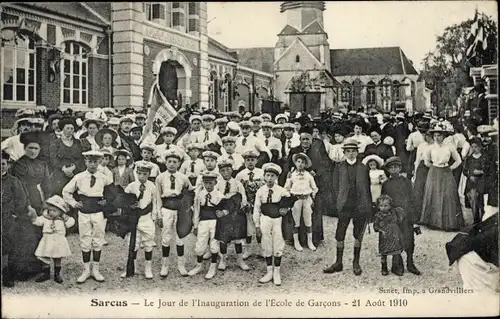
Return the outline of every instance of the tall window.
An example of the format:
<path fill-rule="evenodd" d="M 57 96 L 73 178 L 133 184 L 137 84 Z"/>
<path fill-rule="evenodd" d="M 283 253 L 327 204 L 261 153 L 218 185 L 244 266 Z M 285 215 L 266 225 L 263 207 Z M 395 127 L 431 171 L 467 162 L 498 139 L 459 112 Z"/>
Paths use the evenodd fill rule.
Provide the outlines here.
<path fill-rule="evenodd" d="M 217 92 L 218 90 L 218 85 L 217 74 L 214 70 L 210 73 L 209 90 L 209 108 L 214 109 L 212 108 L 217 108 L 217 102 L 218 96 Z"/>
<path fill-rule="evenodd" d="M 172 8 L 171 12 L 172 16 L 171 18 L 172 24 L 172 28 L 174 28 L 180 31 L 186 31 L 186 16 L 185 3 L 181 2 L 172 2 Z"/>
<path fill-rule="evenodd" d="M 146 14 L 146 19 L 150 21 L 157 20 L 157 19 L 164 20 L 165 20 L 165 6 L 163 3 L 153 2 L 145 2 L 144 5 L 144 11 Z"/>
<path fill-rule="evenodd" d="M 376 104 L 376 85 L 373 81 L 369 81 L 367 85 L 367 98 L 366 96 L 367 104 L 371 106 L 372 106 Z"/>
<path fill-rule="evenodd" d="M 393 100 L 397 102 L 400 101 L 400 81 L 399 83 L 396 79 L 394 82 L 393 80 L 393 88 L 392 92 L 393 96 Z"/>
<path fill-rule="evenodd" d="M 189 2 L 188 5 L 188 21 L 187 32 L 199 32 L 199 16 L 200 6 L 199 8 L 200 3 L 198 2 Z"/>
<path fill-rule="evenodd" d="M 36 53 L 33 39 L 23 39 L 19 38 L 16 40 L 5 43 L 5 47 L 1 49 L 3 63 L 1 67 L 3 87 L 3 92 L 2 96 L 4 102 L 22 102 L 31 104 L 35 104 L 35 99 L 36 85 L 35 81 L 36 67 Z"/>
<path fill-rule="evenodd" d="M 83 47 L 77 43 L 73 42 L 66 42 L 64 52 L 64 62 L 62 70 L 62 104 L 67 105 L 87 105 L 87 97 L 88 91 L 87 87 L 88 83 L 88 59 L 83 50 Z"/>
<path fill-rule="evenodd" d="M 224 107 L 224 112 L 227 112 L 231 110 L 230 103 L 230 85 L 231 81 L 230 76 L 229 74 L 225 74 L 224 81 L 221 82 L 221 90 Z"/>
<path fill-rule="evenodd" d="M 351 85 L 349 82 L 345 81 L 343 81 L 342 84 L 343 86 L 341 90 L 341 101 L 344 102 L 351 102 Z"/>

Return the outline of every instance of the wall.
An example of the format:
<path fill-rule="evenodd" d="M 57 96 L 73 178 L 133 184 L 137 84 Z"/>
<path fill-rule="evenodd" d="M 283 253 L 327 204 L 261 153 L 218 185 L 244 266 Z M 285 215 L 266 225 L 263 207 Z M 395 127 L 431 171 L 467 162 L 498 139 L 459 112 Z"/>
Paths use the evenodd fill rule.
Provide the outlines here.
<path fill-rule="evenodd" d="M 88 101 L 89 107 L 100 107 L 102 108 L 110 106 L 109 95 L 109 91 L 110 89 L 109 84 L 108 59 L 98 57 L 94 56 L 90 56 L 88 65 L 89 93 L 89 97 Z"/>

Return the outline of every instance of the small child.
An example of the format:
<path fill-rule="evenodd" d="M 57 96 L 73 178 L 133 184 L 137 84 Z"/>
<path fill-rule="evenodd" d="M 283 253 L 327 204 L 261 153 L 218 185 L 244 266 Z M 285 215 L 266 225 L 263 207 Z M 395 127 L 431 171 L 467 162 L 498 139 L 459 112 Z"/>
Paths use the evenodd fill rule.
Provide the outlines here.
<path fill-rule="evenodd" d="M 482 150 L 483 146 L 480 138 L 476 137 L 470 140 L 469 142 L 471 146 L 472 153 L 464 159 L 463 174 L 467 177 L 465 189 L 466 201 L 465 203 L 467 208 L 471 207 L 474 218 L 474 224 L 481 222 L 484 211 L 484 195 L 486 191 L 485 188 L 485 176 L 484 174 L 487 169 L 487 162 Z"/>
<path fill-rule="evenodd" d="M 187 144 L 186 149 L 190 158 L 190 159 L 183 162 L 179 171 L 183 174 L 187 176 L 192 185 L 195 186 L 198 178 L 201 174 L 206 169 L 203 160 L 199 158 L 200 154 L 203 150 L 203 146 L 198 143 L 192 143 L 188 145 Z"/>
<path fill-rule="evenodd" d="M 309 157 L 304 153 L 298 153 L 291 156 L 296 168 L 296 170 L 291 171 L 285 183 L 284 188 L 293 196 L 297 196 L 298 199 L 295 203 L 292 209 L 292 214 L 294 221 L 293 236 L 295 249 L 299 251 L 304 251 L 299 241 L 299 229 L 302 216 L 303 217 L 307 235 L 307 243 L 310 250 L 315 251 L 316 249 L 312 240 L 312 210 L 315 197 L 318 191 L 318 189 L 313 176 L 309 172 L 305 170 L 311 167 L 312 163 Z"/>
<path fill-rule="evenodd" d="M 220 175 L 213 171 L 207 171 L 202 174 L 203 189 L 197 192 L 195 196 L 193 208 L 194 213 L 193 218 L 193 232 L 197 237 L 195 248 L 195 252 L 197 256 L 197 266 L 187 274 L 192 277 L 202 271 L 203 256 L 208 245 L 211 253 L 211 260 L 210 267 L 205 277 L 207 279 L 212 279 L 216 273 L 218 250 L 218 244 L 215 238 L 217 219 L 228 214 L 230 212 L 219 210 L 219 205 L 224 196 L 221 192 L 216 189 L 216 184 Z"/>
<path fill-rule="evenodd" d="M 391 272 L 398 276 L 402 276 L 404 273 L 403 261 L 401 255 L 404 247 L 403 240 L 403 235 L 400 227 L 403 217 L 403 210 L 399 208 L 394 208 L 392 199 L 386 195 L 381 195 L 376 201 L 377 211 L 375 215 L 374 226 L 374 230 L 379 233 L 379 252 L 381 255 L 381 272 L 383 276 L 388 276 L 387 259 L 388 254 L 392 256 L 392 263 Z"/>
<path fill-rule="evenodd" d="M 237 138 L 233 136 L 227 136 L 222 138 L 222 143 L 224 151 L 222 153 L 220 160 L 230 160 L 234 163 L 232 168 L 235 173 L 242 169 L 244 165 L 244 160 L 241 154 L 235 152 Z"/>
<path fill-rule="evenodd" d="M 152 163 L 143 161 L 136 163 L 136 168 L 138 179 L 127 186 L 124 193 L 136 194 L 138 202 L 130 208 L 139 216 L 137 227 L 136 244 L 133 257 L 135 262 L 138 250 L 140 246 L 144 247 L 145 255 L 145 276 L 148 280 L 153 278 L 152 269 L 152 251 L 155 246 L 155 224 L 158 214 L 157 190 L 155 184 L 149 180 L 149 176 L 153 167 Z M 121 275 L 122 278 L 126 276 L 126 272 Z"/>
<path fill-rule="evenodd" d="M 373 154 L 368 156 L 363 159 L 362 163 L 369 168 L 369 172 L 371 185 L 370 184 L 372 198 L 372 202 L 375 204 L 378 198 L 381 194 L 382 183 L 387 179 L 385 172 L 382 168 L 384 164 L 384 160 L 377 155 Z"/>
<path fill-rule="evenodd" d="M 281 206 L 281 200 L 285 197 L 291 196 L 285 189 L 277 184 L 277 180 L 282 171 L 280 166 L 273 163 L 266 163 L 262 167 L 266 184 L 259 188 L 256 194 L 253 215 L 257 237 L 262 237 L 262 249 L 266 262 L 267 270 L 266 275 L 259 280 L 260 283 L 266 283 L 272 280 L 275 285 L 281 285 L 280 266 L 285 244 L 282 232 L 282 216 L 287 215 L 288 209 Z M 273 255 L 274 257 L 274 268 L 273 265 Z"/>
<path fill-rule="evenodd" d="M 50 262 L 53 261 L 54 265 L 54 281 L 61 284 L 63 280 L 60 274 L 61 270 L 61 259 L 71 255 L 71 251 L 66 236 L 66 228 L 72 227 L 75 223 L 75 219 L 67 215 L 69 208 L 65 200 L 56 194 L 45 201 L 46 207 L 42 212 L 42 215 L 37 217 L 36 212 L 30 212 L 30 217 L 32 221 L 33 225 L 42 227 L 43 236 L 39 243 L 34 255 L 39 258 L 45 265 L 42 270 L 43 274 L 34 281 L 39 282 L 43 282 L 50 279 Z"/>
<path fill-rule="evenodd" d="M 414 227 L 414 223 L 418 222 L 417 211 L 415 208 L 413 194 L 413 188 L 410 180 L 401 174 L 402 165 L 401 158 L 394 156 L 387 159 L 385 163 L 385 169 L 389 172 L 389 177 L 382 185 L 381 195 L 388 195 L 393 201 L 393 207 L 400 208 L 402 209 L 404 214 L 400 224 L 403 237 L 404 251 L 406 252 L 407 262 L 407 271 L 416 275 L 421 275 L 420 271 L 415 266 L 413 257 L 415 246 L 415 242 L 414 238 L 415 234 L 420 234 L 420 227 Z"/>
<path fill-rule="evenodd" d="M 135 178 L 133 170 L 130 166 L 132 163 L 132 155 L 128 151 L 124 149 L 120 149 L 115 152 L 116 161 L 117 165 L 113 168 L 112 172 L 113 174 L 113 178 L 115 185 L 120 185 L 124 189 L 132 182 L 136 179 Z"/>
<path fill-rule="evenodd" d="M 98 170 L 110 179 L 113 180 L 113 174 L 109 167 L 112 166 L 111 162 L 113 162 L 113 155 L 110 151 L 110 150 L 106 148 L 102 148 L 100 151 L 103 155 L 102 159 L 98 167 Z"/>
<path fill-rule="evenodd" d="M 151 163 L 152 167 L 151 173 L 149 179 L 150 181 L 155 182 L 156 177 L 160 174 L 160 169 L 158 165 L 152 162 L 152 159 L 155 155 L 156 151 L 156 147 L 153 143 L 144 142 L 140 145 L 141 151 L 141 156 L 143 161 Z M 136 181 L 137 179 L 137 172 L 134 168 L 134 175 Z"/>
<path fill-rule="evenodd" d="M 217 173 L 218 178 L 220 178 L 220 175 L 217 166 L 217 162 L 219 158 L 218 154 L 212 151 L 204 151 L 202 154 L 203 162 L 205 165 L 205 171 Z M 203 174 L 198 176 L 198 178 L 196 182 L 196 192 L 200 191 L 203 187 L 204 183 L 203 182 Z"/>
<path fill-rule="evenodd" d="M 238 266 L 243 270 L 248 271 L 250 268 L 244 261 L 242 257 L 243 248 L 242 246 L 247 234 L 247 221 L 245 212 L 242 208 L 247 207 L 247 200 L 244 187 L 241 183 L 232 177 L 234 164 L 230 159 L 219 160 L 218 165 L 219 170 L 222 177 L 216 185 L 216 189 L 223 193 L 224 197 L 228 199 L 237 194 L 241 194 L 241 203 L 239 207 L 234 207 L 234 211 L 229 210 L 229 214 L 218 219 L 217 224 L 215 238 L 219 243 L 221 257 L 218 270 L 226 270 L 227 248 L 228 244 L 233 240 L 235 244 L 235 250 L 238 257 L 237 262 Z"/>
<path fill-rule="evenodd" d="M 255 232 L 255 226 L 253 220 L 253 207 L 257 190 L 265 184 L 264 177 L 264 171 L 260 168 L 256 168 L 257 161 L 260 153 L 255 150 L 247 150 L 241 155 L 244 159 L 245 168 L 235 176 L 235 179 L 244 185 L 245 190 L 248 203 L 247 215 L 247 235 L 243 254 L 242 258 L 245 260 L 251 256 L 251 250 L 248 246 L 252 243 L 252 237 Z M 260 244 L 260 238 L 257 238 L 258 244 Z"/>

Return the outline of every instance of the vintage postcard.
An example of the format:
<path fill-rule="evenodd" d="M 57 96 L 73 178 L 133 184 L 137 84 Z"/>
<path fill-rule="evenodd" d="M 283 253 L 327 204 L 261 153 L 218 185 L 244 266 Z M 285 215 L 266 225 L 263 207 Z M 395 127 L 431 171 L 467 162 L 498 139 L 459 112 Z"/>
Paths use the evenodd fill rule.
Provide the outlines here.
<path fill-rule="evenodd" d="M 0 7 L 0 71 L 2 259 L 2 318 L 161 318 L 380 317 L 495 316 L 500 315 L 498 237 L 498 7 L 496 1 L 236 1 L 232 2 L 1 2 Z"/>

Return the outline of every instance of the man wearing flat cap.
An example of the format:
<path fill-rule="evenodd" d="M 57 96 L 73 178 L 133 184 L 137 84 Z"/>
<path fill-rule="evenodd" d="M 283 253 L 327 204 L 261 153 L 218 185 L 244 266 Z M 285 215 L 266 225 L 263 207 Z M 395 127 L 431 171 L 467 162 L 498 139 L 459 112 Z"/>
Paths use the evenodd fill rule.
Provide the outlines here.
<path fill-rule="evenodd" d="M 358 143 L 355 139 L 351 138 L 345 140 L 343 147 L 344 151 L 345 160 L 338 164 L 333 175 L 333 183 L 329 184 L 317 184 L 320 185 L 332 185 L 332 188 L 336 206 L 339 216 L 335 237 L 337 245 L 337 251 L 336 262 L 329 267 L 323 270 L 324 273 L 330 273 L 341 272 L 343 269 L 343 264 L 344 242 L 347 230 L 352 218 L 353 224 L 354 248 L 353 271 L 356 276 L 361 275 L 362 271 L 359 263 L 360 259 L 361 245 L 363 237 L 372 209 L 372 202 L 369 172 L 368 168 L 357 159 L 358 155 Z"/>
<path fill-rule="evenodd" d="M 120 125 L 120 130 L 119 128 L 118 133 L 121 143 L 122 147 L 128 150 L 132 155 L 135 162 L 141 159 L 141 150 L 130 134 L 134 120 L 129 116 L 124 116 L 119 119 Z"/>

